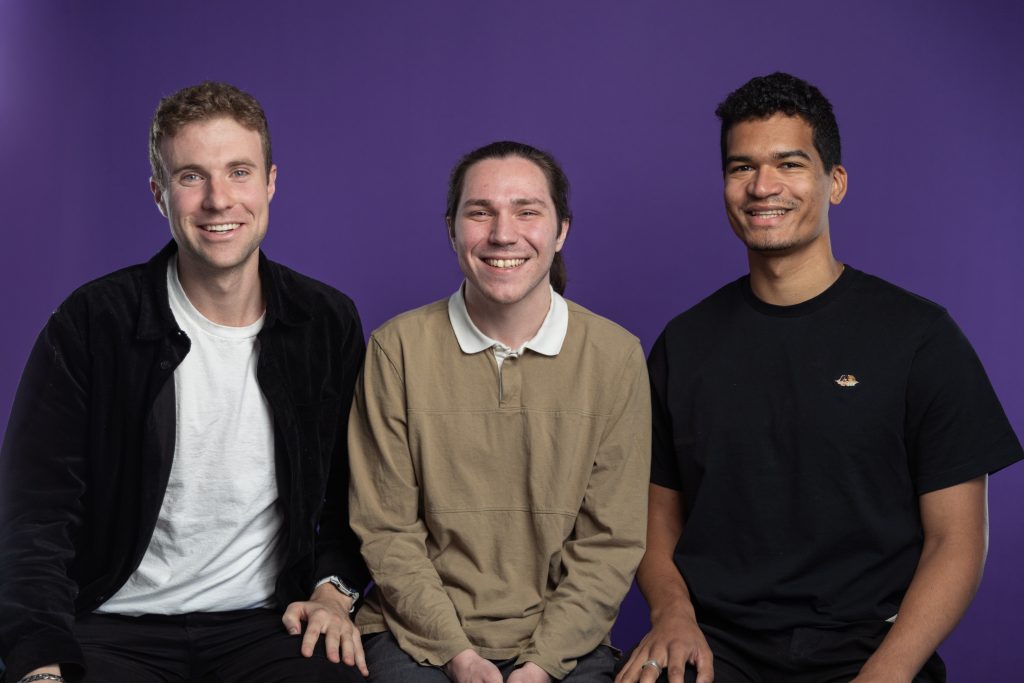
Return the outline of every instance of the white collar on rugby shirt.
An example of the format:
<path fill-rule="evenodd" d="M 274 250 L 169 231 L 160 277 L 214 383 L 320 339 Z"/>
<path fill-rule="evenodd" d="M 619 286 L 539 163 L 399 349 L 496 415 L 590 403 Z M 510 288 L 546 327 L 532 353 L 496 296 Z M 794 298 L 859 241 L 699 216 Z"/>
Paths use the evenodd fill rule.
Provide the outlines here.
<path fill-rule="evenodd" d="M 503 357 L 510 355 L 519 355 L 526 349 L 548 356 L 556 356 L 560 351 L 566 335 L 568 326 L 568 307 L 565 299 L 551 288 L 551 301 L 548 312 L 541 326 L 535 335 L 518 349 L 511 349 L 504 344 L 487 336 L 477 328 L 469 316 L 463 293 L 462 285 L 448 299 L 448 311 L 451 324 L 461 349 L 464 353 L 473 354 L 493 347 Z"/>

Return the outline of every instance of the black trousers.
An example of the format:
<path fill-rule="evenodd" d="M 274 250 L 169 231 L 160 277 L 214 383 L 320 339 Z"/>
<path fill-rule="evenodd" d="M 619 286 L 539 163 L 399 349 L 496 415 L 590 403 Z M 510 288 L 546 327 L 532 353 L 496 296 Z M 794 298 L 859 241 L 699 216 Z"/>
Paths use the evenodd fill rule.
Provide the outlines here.
<path fill-rule="evenodd" d="M 801 628 L 774 632 L 761 632 L 702 622 L 700 626 L 712 651 L 715 683 L 847 683 L 855 677 L 865 662 L 877 649 L 892 625 L 886 622 L 853 625 L 838 629 Z M 933 654 L 912 682 L 917 683 L 946 683 L 946 667 L 937 654 Z M 688 665 L 685 676 L 686 683 L 694 683 L 697 672 Z M 663 672 L 656 682 L 668 683 L 667 672 Z"/>
<path fill-rule="evenodd" d="M 84 652 L 87 670 L 84 680 L 89 683 L 154 683 L 166 681 L 208 683 L 270 683 L 296 681 L 347 682 L 364 681 L 357 669 L 327 661 L 322 636 L 311 659 L 300 654 L 301 636 L 289 636 L 281 622 L 281 613 L 268 609 L 176 615 L 148 615 L 137 617 L 101 614 L 87 615 L 76 620 L 75 634 Z"/>

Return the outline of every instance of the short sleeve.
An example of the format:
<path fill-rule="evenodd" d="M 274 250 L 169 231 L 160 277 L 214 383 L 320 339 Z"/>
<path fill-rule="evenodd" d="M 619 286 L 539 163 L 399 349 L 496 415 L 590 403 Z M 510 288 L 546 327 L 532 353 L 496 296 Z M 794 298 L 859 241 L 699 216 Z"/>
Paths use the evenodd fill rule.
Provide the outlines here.
<path fill-rule="evenodd" d="M 931 327 L 914 357 L 908 380 L 906 403 L 906 434 L 909 463 L 914 485 L 919 495 L 955 485 L 998 470 L 1020 460 L 1024 454 L 977 355 L 957 325 L 947 314 L 943 314 Z"/>
<path fill-rule="evenodd" d="M 648 358 L 648 368 L 651 390 L 652 434 L 651 483 L 670 489 L 681 490 L 682 486 L 677 459 L 673 443 L 671 416 L 667 405 L 668 365 L 665 336 L 664 332 L 654 344 Z"/>

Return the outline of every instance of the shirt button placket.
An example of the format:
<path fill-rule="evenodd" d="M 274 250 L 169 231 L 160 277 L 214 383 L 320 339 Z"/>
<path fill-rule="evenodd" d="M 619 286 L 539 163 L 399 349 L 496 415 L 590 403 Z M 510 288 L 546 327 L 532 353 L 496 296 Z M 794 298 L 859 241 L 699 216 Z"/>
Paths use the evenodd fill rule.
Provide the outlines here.
<path fill-rule="evenodd" d="M 504 407 L 517 407 L 521 405 L 521 372 L 520 366 L 521 360 L 518 356 L 510 355 L 504 361 L 501 369 L 502 381 L 502 398 L 501 405 Z"/>

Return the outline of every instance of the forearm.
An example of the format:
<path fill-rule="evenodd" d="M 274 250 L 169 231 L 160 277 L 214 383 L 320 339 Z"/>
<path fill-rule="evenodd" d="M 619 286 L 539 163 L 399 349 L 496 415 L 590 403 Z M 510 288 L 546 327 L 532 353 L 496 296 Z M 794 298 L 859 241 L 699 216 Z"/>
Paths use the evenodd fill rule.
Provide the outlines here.
<path fill-rule="evenodd" d="M 349 463 L 345 433 L 339 435 L 340 449 L 332 453 L 333 458 L 315 539 L 315 566 L 313 580 L 317 581 L 332 575 L 339 576 L 346 585 L 362 593 L 369 581 L 369 574 L 360 550 L 360 541 L 350 525 L 348 500 L 349 496 Z"/>
<path fill-rule="evenodd" d="M 572 563 L 567 577 L 545 603 L 541 621 L 534 630 L 530 644 L 517 660 L 521 662 L 532 662 L 557 679 L 565 677 L 575 665 L 576 660 L 597 648 L 610 631 L 630 585 L 634 567 L 643 551 L 642 543 L 638 542 L 633 549 L 619 548 L 612 552 L 595 547 L 584 552 L 593 552 L 595 557 L 604 555 L 606 566 L 598 566 L 593 563 Z M 575 581 L 569 577 L 581 577 Z"/>
<path fill-rule="evenodd" d="M 415 558 L 400 549 L 394 549 L 398 552 L 387 559 L 388 572 L 373 572 L 376 588 L 380 593 L 383 610 L 388 627 L 400 646 L 418 662 L 438 666 L 442 665 L 461 651 L 474 648 L 464 631 L 454 606 L 443 586 L 436 570 L 425 554 Z"/>
<path fill-rule="evenodd" d="M 663 618 L 684 617 L 696 621 L 695 612 L 689 591 L 676 565 L 670 556 L 652 554 L 649 550 L 638 568 L 636 577 L 638 586 L 649 607 L 651 621 L 654 626 Z"/>
<path fill-rule="evenodd" d="M 62 339 L 72 336 L 55 314 L 35 344 L 20 383 L 0 454 L 0 561 L 0 653 L 14 681 L 35 668 L 60 661 L 78 667 L 83 659 L 73 633 L 75 601 L 79 588 L 67 573 L 76 555 L 73 539 L 83 517 L 82 497 L 86 478 L 86 391 L 83 379 L 72 372 L 68 365 L 74 359 L 82 367 L 81 350 Z"/>
<path fill-rule="evenodd" d="M 530 648 L 520 657 L 520 661 L 532 661 L 556 678 L 563 678 L 575 665 L 575 660 L 589 653 L 602 642 L 610 631 L 645 549 L 647 513 L 647 485 L 650 469 L 650 394 L 641 351 L 638 346 L 634 355 L 629 358 L 620 381 L 615 384 L 624 390 L 616 402 L 619 410 L 605 432 L 598 450 L 571 538 L 562 548 L 563 580 L 545 604 L 541 620 L 534 632 Z"/>
<path fill-rule="evenodd" d="M 696 667 L 696 683 L 710 683 L 713 677 L 712 653 L 697 623 L 695 612 L 687 586 L 674 561 L 674 552 L 682 533 L 684 509 L 681 492 L 651 483 L 649 493 L 647 550 L 637 573 L 638 584 L 650 608 L 652 628 L 636 647 L 616 679 L 616 683 L 634 683 L 641 679 L 650 680 L 644 666 L 652 660 L 668 671 L 671 681 L 681 680 L 686 665 Z"/>
<path fill-rule="evenodd" d="M 919 563 L 900 608 L 896 621 L 878 649 L 862 668 L 858 681 L 911 681 L 926 661 L 957 624 L 969 605 L 981 580 L 987 549 L 987 504 L 985 500 L 985 477 L 922 497 L 922 520 L 925 530 L 925 539 Z"/>
<path fill-rule="evenodd" d="M 428 533 L 420 508 L 420 491 L 406 430 L 404 381 L 400 372 L 380 346 L 372 340 L 362 376 L 358 384 L 349 423 L 348 444 L 351 476 L 349 496 L 351 526 L 362 542 L 362 553 L 376 586 L 388 626 L 402 648 L 417 661 L 440 665 L 471 645 L 462 628 L 454 607 L 429 556 L 426 544 Z"/>
<path fill-rule="evenodd" d="M 652 624 L 656 626 L 661 619 L 682 617 L 696 621 L 694 608 L 688 588 L 674 560 L 674 554 L 683 530 L 684 507 L 681 495 L 678 491 L 651 483 L 649 490 L 647 549 L 637 571 L 636 577 L 639 588 L 649 606 Z"/>
<path fill-rule="evenodd" d="M 983 566 L 983 554 L 974 543 L 952 540 L 925 546 L 919 565 L 901 606 L 897 620 L 879 648 L 862 669 L 861 676 L 874 676 L 880 680 L 911 681 L 926 661 L 957 624 L 970 604 L 981 578 Z"/>
<path fill-rule="evenodd" d="M 350 587 L 363 592 L 369 580 L 369 574 L 360 552 L 360 541 L 351 527 L 349 516 L 349 475 L 348 426 L 356 383 L 366 354 L 358 313 L 348 300 L 342 315 L 348 320 L 347 331 L 336 362 L 341 366 L 340 379 L 336 387 L 340 400 L 334 447 L 330 449 L 329 471 L 316 541 L 316 567 L 314 579 L 318 580 L 336 574 Z"/>

